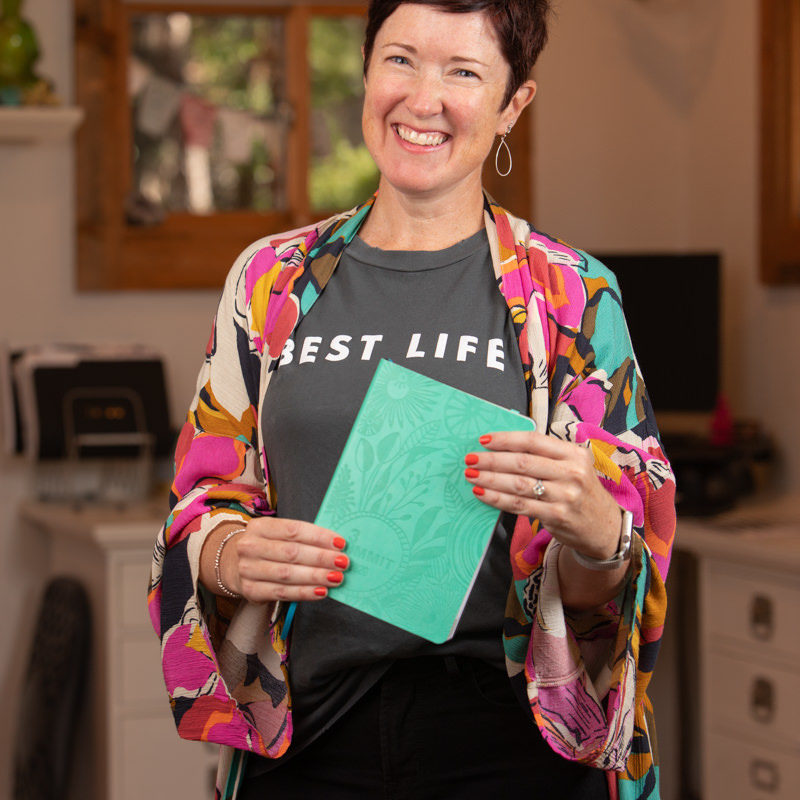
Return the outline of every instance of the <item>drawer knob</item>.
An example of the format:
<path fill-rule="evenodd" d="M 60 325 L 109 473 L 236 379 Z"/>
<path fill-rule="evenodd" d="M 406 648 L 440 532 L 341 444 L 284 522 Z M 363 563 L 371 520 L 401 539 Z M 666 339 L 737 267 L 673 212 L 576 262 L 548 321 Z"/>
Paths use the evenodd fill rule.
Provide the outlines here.
<path fill-rule="evenodd" d="M 750 614 L 750 622 L 751 632 L 754 637 L 760 640 L 768 640 L 773 636 L 774 623 L 773 604 L 771 599 L 763 595 L 755 595 L 752 599 Z"/>
<path fill-rule="evenodd" d="M 760 759 L 753 759 L 750 764 L 750 776 L 751 784 L 756 788 L 764 791 L 775 792 L 778 790 L 780 783 L 780 774 L 777 765 L 773 762 Z"/>
<path fill-rule="evenodd" d="M 760 722 L 765 723 L 772 721 L 775 710 L 775 692 L 772 682 L 768 679 L 759 677 L 754 680 L 751 690 L 750 703 L 750 712 L 754 719 Z"/>

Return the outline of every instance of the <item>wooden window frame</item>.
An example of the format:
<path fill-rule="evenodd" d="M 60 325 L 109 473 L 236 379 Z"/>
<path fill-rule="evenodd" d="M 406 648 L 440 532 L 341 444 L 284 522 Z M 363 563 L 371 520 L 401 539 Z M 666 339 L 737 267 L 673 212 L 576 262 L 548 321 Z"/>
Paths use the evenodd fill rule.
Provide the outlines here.
<path fill-rule="evenodd" d="M 124 208 L 131 181 L 130 148 L 130 107 L 127 90 L 128 25 L 132 14 L 178 11 L 221 15 L 276 14 L 285 16 L 288 53 L 306 53 L 309 19 L 314 15 L 348 15 L 364 13 L 367 0 L 349 2 L 249 0 L 227 3 L 210 0 L 183 2 L 124 0 L 74 0 L 77 103 L 85 110 L 85 121 L 77 137 L 77 286 L 80 291 L 219 288 L 236 256 L 248 244 L 263 236 L 305 225 L 328 215 L 310 210 L 307 189 L 311 150 L 309 93 L 310 71 L 307 59 L 296 58 L 287 72 L 287 95 L 293 114 L 288 156 L 287 210 L 270 212 L 216 212 L 208 214 L 170 213 L 161 224 L 140 227 L 126 222 Z M 518 214 L 530 215 L 532 203 L 530 111 L 524 113 L 507 141 L 514 152 L 514 176 L 503 179 L 496 175 L 491 157 L 483 176 L 487 191 Z"/>
<path fill-rule="evenodd" d="M 761 123 L 760 274 L 763 283 L 775 285 L 800 283 L 800 4 L 795 0 L 761 0 Z"/>

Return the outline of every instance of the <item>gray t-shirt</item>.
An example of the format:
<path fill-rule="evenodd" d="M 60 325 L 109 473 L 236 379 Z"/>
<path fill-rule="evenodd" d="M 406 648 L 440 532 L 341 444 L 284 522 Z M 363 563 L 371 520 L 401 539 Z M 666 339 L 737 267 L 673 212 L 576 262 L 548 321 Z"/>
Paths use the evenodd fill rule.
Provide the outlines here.
<path fill-rule="evenodd" d="M 528 403 L 519 352 L 508 308 L 495 282 L 486 232 L 482 231 L 453 246 L 436 252 L 381 251 L 355 238 L 344 252 L 338 266 L 318 300 L 287 343 L 266 395 L 262 423 L 270 477 L 277 494 L 278 516 L 313 521 L 379 359 L 385 358 L 508 408 L 527 413 Z M 506 597 L 511 578 L 508 550 L 511 518 L 502 516 L 453 639 L 439 646 L 329 599 L 298 605 L 292 625 L 290 671 L 294 721 L 293 752 L 327 727 L 359 698 L 398 657 L 457 654 L 481 658 L 503 669 L 504 658 L 501 637 Z"/>

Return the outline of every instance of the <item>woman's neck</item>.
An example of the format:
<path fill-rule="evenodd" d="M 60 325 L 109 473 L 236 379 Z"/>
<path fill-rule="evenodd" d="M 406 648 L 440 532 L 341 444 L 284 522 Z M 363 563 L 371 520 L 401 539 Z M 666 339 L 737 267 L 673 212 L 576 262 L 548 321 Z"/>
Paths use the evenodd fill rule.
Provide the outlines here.
<path fill-rule="evenodd" d="M 409 196 L 382 184 L 375 202 L 358 235 L 370 246 L 390 250 L 423 250 L 432 251 L 446 248 L 474 234 L 483 227 L 483 195 L 480 186 L 466 196 L 430 199 Z"/>

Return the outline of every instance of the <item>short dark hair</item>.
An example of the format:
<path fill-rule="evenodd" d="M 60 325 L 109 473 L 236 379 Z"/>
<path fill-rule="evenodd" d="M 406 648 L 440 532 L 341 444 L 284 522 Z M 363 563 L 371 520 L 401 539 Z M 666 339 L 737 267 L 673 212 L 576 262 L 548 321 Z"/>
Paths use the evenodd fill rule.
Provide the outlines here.
<path fill-rule="evenodd" d="M 550 9 L 550 0 L 370 0 L 368 10 L 364 49 L 364 72 L 366 76 L 376 36 L 386 19 L 401 5 L 407 3 L 432 6 L 449 13 L 485 12 L 493 25 L 502 53 L 510 68 L 511 73 L 501 107 L 505 108 L 521 85 L 528 79 L 532 69 L 547 40 L 547 19 Z"/>

